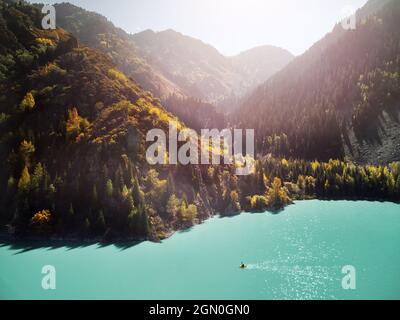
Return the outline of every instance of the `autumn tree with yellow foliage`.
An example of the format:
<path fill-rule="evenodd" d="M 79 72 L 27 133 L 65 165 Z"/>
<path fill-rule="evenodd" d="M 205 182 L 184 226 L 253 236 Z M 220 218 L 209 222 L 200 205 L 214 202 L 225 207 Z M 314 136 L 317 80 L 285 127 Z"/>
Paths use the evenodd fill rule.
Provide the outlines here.
<path fill-rule="evenodd" d="M 292 202 L 287 192 L 286 188 L 282 186 L 282 182 L 280 178 L 275 177 L 270 188 L 269 189 L 266 195 L 267 203 L 268 208 L 274 210 L 274 211 L 279 210 L 280 210 Z"/>
<path fill-rule="evenodd" d="M 31 225 L 35 232 L 40 235 L 44 235 L 48 233 L 51 229 L 50 223 L 51 221 L 51 214 L 49 210 L 44 210 L 37 212 L 31 219 Z"/>

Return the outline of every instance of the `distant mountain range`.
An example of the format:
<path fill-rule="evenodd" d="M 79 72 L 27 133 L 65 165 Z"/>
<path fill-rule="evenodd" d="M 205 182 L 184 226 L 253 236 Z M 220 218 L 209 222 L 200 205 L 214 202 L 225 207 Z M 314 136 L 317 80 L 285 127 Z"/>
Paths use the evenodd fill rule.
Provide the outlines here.
<path fill-rule="evenodd" d="M 128 75 L 135 79 L 142 87 L 163 99 L 173 94 L 183 97 L 197 98 L 209 103 L 218 104 L 227 99 L 230 103 L 253 89 L 289 63 L 295 57 L 286 50 L 270 46 L 266 46 L 250 50 L 235 57 L 226 57 L 219 53 L 215 48 L 200 41 L 172 30 L 157 32 L 147 30 L 137 34 L 131 35 L 116 27 L 103 16 L 66 3 L 56 5 L 58 25 L 73 34 L 84 44 L 98 49 L 108 54 L 119 67 Z"/>
<path fill-rule="evenodd" d="M 186 36 L 172 30 L 157 32 L 149 30 L 133 35 L 132 38 L 142 54 L 149 63 L 155 66 L 170 79 L 181 87 L 186 95 L 204 99 L 205 101 L 217 103 L 227 98 L 239 97 L 250 91 L 288 64 L 294 56 L 285 50 L 269 46 L 254 49 L 243 53 L 235 57 L 226 57 L 222 55 L 213 47 L 205 44 L 199 40 Z"/>

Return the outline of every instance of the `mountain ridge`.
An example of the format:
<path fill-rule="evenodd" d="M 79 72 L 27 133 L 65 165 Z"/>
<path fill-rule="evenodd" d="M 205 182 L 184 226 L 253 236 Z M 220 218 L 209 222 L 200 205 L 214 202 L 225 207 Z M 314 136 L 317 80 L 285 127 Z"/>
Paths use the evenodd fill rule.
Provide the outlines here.
<path fill-rule="evenodd" d="M 247 75 L 243 75 L 240 71 L 240 66 L 234 66 L 230 57 L 223 56 L 218 50 L 202 41 L 170 29 L 157 32 L 149 29 L 138 33 L 130 34 L 123 32 L 122 40 L 110 35 L 118 35 L 117 28 L 104 17 L 67 3 L 55 5 L 59 17 L 58 24 L 73 34 L 82 42 L 105 52 L 114 57 L 114 62 L 126 73 L 136 79 L 143 87 L 162 99 L 174 94 L 186 98 L 196 98 L 208 103 L 218 104 L 223 100 L 235 101 L 237 95 L 241 96 L 261 80 L 255 79 L 246 82 Z M 274 70 L 283 66 L 288 62 L 286 51 L 282 51 L 285 58 L 281 61 L 275 58 Z M 272 72 L 260 73 L 269 76 Z M 99 30 L 95 29 L 99 23 Z M 106 48 L 108 43 L 111 48 Z M 107 20 L 107 26 L 103 25 Z M 271 59 L 267 55 L 266 60 Z"/>

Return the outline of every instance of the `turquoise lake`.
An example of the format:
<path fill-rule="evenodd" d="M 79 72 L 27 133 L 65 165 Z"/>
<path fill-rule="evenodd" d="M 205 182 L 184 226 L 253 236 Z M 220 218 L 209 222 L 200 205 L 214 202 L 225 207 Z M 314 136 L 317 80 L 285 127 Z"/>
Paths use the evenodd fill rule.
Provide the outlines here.
<path fill-rule="evenodd" d="M 231 218 L 214 218 L 185 232 L 179 232 L 161 243 L 143 242 L 133 246 L 116 245 L 102 246 L 98 245 L 80 246 L 75 245 L 54 247 L 36 244 L 34 248 L 22 243 L 12 245 L 3 243 L 0 247 L 0 299 L 400 299 L 400 205 L 391 203 L 340 201 L 314 201 L 298 201 L 276 216 L 270 213 L 252 214 L 247 213 Z M 42 289 L 42 268 L 47 264 L 56 268 L 56 289 L 48 291 Z M 342 289 L 342 268 L 347 265 L 355 266 L 356 274 L 356 290 L 346 290 Z M 249 266 L 242 271 L 238 266 L 242 261 Z"/>

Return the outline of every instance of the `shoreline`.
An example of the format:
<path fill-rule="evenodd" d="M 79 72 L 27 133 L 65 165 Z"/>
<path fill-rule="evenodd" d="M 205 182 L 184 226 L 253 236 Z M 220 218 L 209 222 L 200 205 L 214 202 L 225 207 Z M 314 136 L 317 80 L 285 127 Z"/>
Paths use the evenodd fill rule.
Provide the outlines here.
<path fill-rule="evenodd" d="M 365 199 L 325 199 L 314 198 L 310 199 L 301 199 L 293 200 L 293 202 L 279 211 L 269 211 L 269 210 L 254 212 L 242 210 L 241 212 L 229 215 L 217 214 L 213 215 L 208 218 L 185 229 L 171 230 L 164 235 L 166 236 L 161 239 L 155 239 L 151 237 L 139 239 L 131 238 L 117 238 L 113 240 L 106 240 L 102 237 L 86 238 L 72 237 L 74 236 L 66 237 L 61 237 L 55 236 L 47 238 L 35 237 L 20 237 L 4 232 L 0 231 L 0 245 L 15 245 L 22 244 L 25 242 L 30 242 L 30 245 L 25 248 L 33 247 L 36 243 L 38 248 L 43 247 L 60 247 L 64 246 L 68 247 L 91 246 L 91 245 L 108 246 L 113 245 L 125 247 L 134 246 L 147 241 L 155 243 L 160 243 L 164 240 L 168 239 L 178 232 L 190 229 L 198 225 L 202 225 L 207 220 L 217 217 L 222 218 L 231 217 L 235 217 L 245 213 L 252 214 L 261 214 L 268 213 L 274 215 L 279 214 L 280 212 L 285 210 L 285 208 L 300 202 L 316 201 L 329 202 L 344 201 L 355 202 L 390 203 L 400 205 L 400 201 L 395 201 L 372 199 L 367 200 Z"/>

